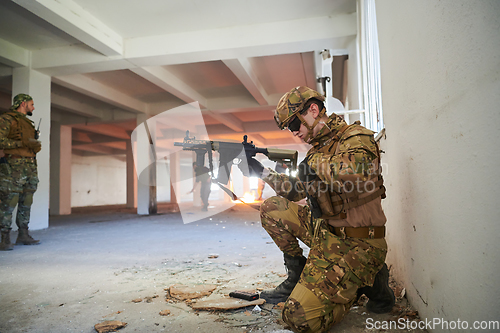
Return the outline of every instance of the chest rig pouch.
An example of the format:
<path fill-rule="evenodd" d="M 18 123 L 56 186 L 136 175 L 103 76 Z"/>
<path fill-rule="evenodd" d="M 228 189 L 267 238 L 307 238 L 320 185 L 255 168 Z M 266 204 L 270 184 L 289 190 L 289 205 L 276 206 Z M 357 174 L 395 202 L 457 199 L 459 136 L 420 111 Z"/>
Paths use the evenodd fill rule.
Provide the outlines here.
<path fill-rule="evenodd" d="M 34 125 L 32 121 L 17 112 L 8 112 L 4 114 L 12 118 L 12 120 L 9 133 L 7 137 L 10 139 L 13 139 L 15 133 L 21 133 L 22 138 L 34 138 L 36 130 Z"/>
<path fill-rule="evenodd" d="M 380 174 L 377 178 L 355 184 L 348 183 L 335 185 L 330 185 L 320 180 L 314 180 L 306 185 L 308 193 L 312 196 L 316 198 L 321 209 L 322 213 L 321 219 L 343 219 L 347 218 L 347 210 L 363 205 L 379 197 L 385 199 L 385 188 L 383 185 L 383 179 Z"/>
<path fill-rule="evenodd" d="M 322 212 L 321 218 L 326 219 L 347 219 L 347 210 L 363 205 L 379 197 L 385 199 L 385 190 L 379 164 L 380 160 L 380 153 L 378 147 L 373 138 L 373 132 L 367 129 L 362 127 L 357 123 L 341 129 L 338 134 L 341 139 L 332 138 L 330 142 L 327 141 L 322 147 L 318 147 L 317 152 L 321 153 L 338 155 L 343 154 L 349 154 L 349 151 L 354 148 L 361 148 L 370 152 L 376 157 L 371 163 L 377 166 L 376 170 L 372 170 L 371 177 L 365 177 L 365 181 L 345 181 L 347 182 L 336 181 L 331 184 L 318 179 L 306 184 L 306 191 L 317 200 Z"/>

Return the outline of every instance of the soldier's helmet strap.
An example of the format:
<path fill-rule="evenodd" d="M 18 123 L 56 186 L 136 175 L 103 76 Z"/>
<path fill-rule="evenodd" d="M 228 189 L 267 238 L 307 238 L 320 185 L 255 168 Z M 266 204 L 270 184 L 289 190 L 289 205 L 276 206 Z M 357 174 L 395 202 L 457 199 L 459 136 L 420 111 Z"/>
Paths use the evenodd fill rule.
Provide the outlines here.
<path fill-rule="evenodd" d="M 326 109 L 324 106 L 311 126 L 307 123 L 300 113 L 300 112 L 296 114 L 296 115 L 304 126 L 308 129 L 308 133 L 304 139 L 305 143 L 306 142 L 310 139 L 308 138 L 312 138 L 314 129 L 318 124 L 323 115 L 326 113 Z"/>

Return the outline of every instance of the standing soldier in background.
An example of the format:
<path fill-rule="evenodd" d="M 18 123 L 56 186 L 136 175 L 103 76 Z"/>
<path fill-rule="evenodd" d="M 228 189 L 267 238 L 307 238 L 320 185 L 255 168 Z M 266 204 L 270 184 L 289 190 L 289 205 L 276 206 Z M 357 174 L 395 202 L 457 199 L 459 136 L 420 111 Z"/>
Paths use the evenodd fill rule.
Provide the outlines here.
<path fill-rule="evenodd" d="M 287 279 L 273 290 L 263 291 L 260 296 L 270 303 L 286 302 L 282 313 L 283 319 L 294 332 L 326 332 L 343 318 L 357 299 L 364 293 L 369 299 L 367 306 L 369 311 L 377 313 L 390 312 L 395 302 L 394 294 L 388 284 L 389 272 L 385 261 L 387 246 L 384 236 L 386 219 L 381 204 L 381 199 L 385 197 L 380 165 L 380 151 L 371 131 L 356 123 L 348 125 L 335 113 L 327 117 L 324 105 L 324 96 L 307 87 L 300 86 L 291 90 L 280 99 L 275 114 L 275 120 L 280 129 L 287 129 L 304 142 L 312 146 L 306 157 L 299 165 L 298 176 L 294 177 L 266 168 L 254 158 L 248 158 L 246 163 L 239 164 L 244 176 L 255 176 L 261 178 L 275 190 L 277 195 L 264 201 L 260 209 L 262 225 L 283 253 L 288 275 Z M 308 259 L 304 257 L 299 239 L 310 248 Z M 304 206 L 294 203 L 307 197 L 309 204 Z"/>
<path fill-rule="evenodd" d="M 200 195 L 202 203 L 202 211 L 208 211 L 209 202 L 208 201 L 211 191 L 211 181 L 210 170 L 204 166 L 200 166 L 196 165 L 196 162 L 193 162 L 193 167 L 195 174 L 195 184 L 199 182 L 201 184 L 200 191 Z M 194 190 L 194 186 L 193 189 L 188 193 L 192 193 Z"/>
<path fill-rule="evenodd" d="M 38 183 L 36 155 L 41 149 L 41 144 L 38 140 L 38 133 L 32 121 L 26 117 L 31 116 L 35 108 L 32 97 L 26 94 L 19 94 L 14 97 L 13 104 L 8 111 L 0 116 L 0 149 L 3 149 L 5 156 L 0 159 L 0 223 L 1 237 L 0 250 L 5 251 L 14 249 L 10 239 L 10 233 L 12 221 L 12 214 L 17 204 L 18 205 L 16 220 L 19 231 L 16 244 L 28 245 L 39 244 L 38 240 L 33 239 L 28 232 L 28 225 L 30 218 L 30 212 L 34 194 Z"/>

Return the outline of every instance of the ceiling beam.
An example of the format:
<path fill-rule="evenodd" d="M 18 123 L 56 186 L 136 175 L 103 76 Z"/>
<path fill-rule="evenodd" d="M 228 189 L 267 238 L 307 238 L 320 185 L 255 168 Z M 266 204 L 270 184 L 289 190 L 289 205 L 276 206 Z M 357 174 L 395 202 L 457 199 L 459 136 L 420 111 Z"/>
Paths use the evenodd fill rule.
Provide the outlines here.
<path fill-rule="evenodd" d="M 113 141 L 115 142 L 110 142 L 102 143 L 103 146 L 112 148 L 120 150 L 124 152 L 126 151 L 126 147 L 127 143 L 124 141 Z"/>
<path fill-rule="evenodd" d="M 125 129 L 121 127 L 108 124 L 93 124 L 89 126 L 85 124 L 80 124 L 78 125 L 73 125 L 72 127 L 80 130 L 95 133 L 102 134 L 107 136 L 126 140 L 130 139 L 130 135 L 128 133 Z"/>
<path fill-rule="evenodd" d="M 130 70 L 135 73 L 187 103 L 198 102 L 201 108 L 206 108 L 207 102 L 205 98 L 165 68 L 161 67 L 145 67 L 141 68 L 134 68 Z"/>
<path fill-rule="evenodd" d="M 94 143 L 95 142 L 89 143 L 81 143 L 73 144 L 72 147 L 76 149 L 81 149 L 99 147 L 105 147 L 117 149 L 125 151 L 126 149 L 126 142 L 124 141 L 108 141 L 110 142 Z"/>
<path fill-rule="evenodd" d="M 241 82 L 260 105 L 268 105 L 268 96 L 266 92 L 254 71 L 251 64 L 247 58 L 241 58 L 239 59 L 235 59 L 223 60 L 224 63 L 233 73 Z"/>
<path fill-rule="evenodd" d="M 205 61 L 220 60 L 291 53 L 308 52 L 325 48 L 344 49 L 348 46 L 346 37 L 356 36 L 357 30 L 357 17 L 356 13 L 332 16 L 318 17 L 294 20 L 207 30 L 133 38 L 127 40 L 125 44 L 125 53 L 128 60 L 139 66 L 167 65 Z M 258 38 L 241 38 L 241 36 L 258 36 Z M 309 29 L 296 29 L 305 26 Z M 311 31 L 315 31 L 312 36 Z"/>
<path fill-rule="evenodd" d="M 73 127 L 73 133 L 77 133 L 73 136 L 73 140 L 76 141 L 85 142 L 85 144 L 104 144 L 120 142 L 124 143 L 130 139 L 122 139 L 112 136 L 109 134 L 104 135 L 104 134 L 88 132 L 81 130 L 81 127 Z"/>
<path fill-rule="evenodd" d="M 117 70 L 128 69 L 135 66 L 121 56 L 106 56 L 94 50 L 86 45 L 80 44 L 75 45 L 64 46 L 31 51 L 32 68 L 45 74 L 51 76 L 60 76 L 85 73 L 108 71 Z"/>
<path fill-rule="evenodd" d="M 75 100 L 75 99 L 67 97 L 52 93 L 51 96 L 51 104 L 63 110 L 82 116 L 92 118 L 103 118 L 103 110 L 97 109 L 89 105 Z"/>
<path fill-rule="evenodd" d="M 49 23 L 106 56 L 119 55 L 123 55 L 123 38 L 117 33 L 110 28 L 75 2 L 71 0 L 13 0 L 13 1 Z"/>
<path fill-rule="evenodd" d="M 72 130 L 72 141 L 75 141 L 88 143 L 92 143 L 92 139 L 90 137 L 89 133 L 87 133 L 75 130 Z"/>
<path fill-rule="evenodd" d="M 266 120 L 260 121 L 246 122 L 242 123 L 243 127 L 243 131 L 235 133 L 238 133 L 244 134 L 259 133 L 272 132 L 276 132 L 278 129 L 276 125 L 273 121 Z M 206 125 L 206 130 L 209 135 L 218 135 L 235 134 L 234 130 L 220 124 L 216 124 L 212 125 Z"/>
<path fill-rule="evenodd" d="M 108 155 L 116 154 L 116 152 L 114 148 L 106 147 L 99 145 L 72 145 L 72 149 L 75 150 L 87 151 L 92 152 Z"/>
<path fill-rule="evenodd" d="M 25 67 L 29 66 L 30 62 L 30 51 L 2 39 L 0 39 L 0 63 L 12 67 Z"/>
<path fill-rule="evenodd" d="M 208 112 L 209 115 L 220 122 L 224 125 L 230 128 L 236 132 L 243 132 L 244 130 L 243 122 L 240 119 L 233 115 L 228 113 L 224 114 L 222 114 L 215 112 Z"/>
<path fill-rule="evenodd" d="M 65 75 L 110 70 L 129 69 L 146 66 L 158 66 L 220 60 L 228 60 L 242 58 L 316 51 L 327 48 L 332 49 L 346 49 L 357 33 L 357 17 L 355 13 L 326 17 L 320 17 L 245 26 L 237 26 L 229 28 L 205 30 L 154 36 L 132 38 L 124 41 L 124 55 L 106 57 L 85 46 L 77 45 L 32 51 L 32 65 L 34 69 L 51 76 Z M 259 38 L 241 38 L 241 36 L 259 36 Z M 297 29 L 297 26 L 308 26 L 308 29 Z M 310 31 L 316 31 L 312 37 Z"/>
<path fill-rule="evenodd" d="M 124 109 L 137 113 L 146 113 L 147 109 L 147 104 L 117 90 L 103 84 L 88 77 L 88 76 L 77 74 L 78 75 L 73 75 L 57 77 L 53 77 L 52 80 L 55 83 L 78 92 Z"/>

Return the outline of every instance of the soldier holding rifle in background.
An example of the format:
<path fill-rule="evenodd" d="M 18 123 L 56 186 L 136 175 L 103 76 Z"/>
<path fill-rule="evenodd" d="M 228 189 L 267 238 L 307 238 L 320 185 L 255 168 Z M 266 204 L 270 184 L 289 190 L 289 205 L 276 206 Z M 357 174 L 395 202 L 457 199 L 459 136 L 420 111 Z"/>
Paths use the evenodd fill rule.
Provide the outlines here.
<path fill-rule="evenodd" d="M 5 251 L 14 249 L 10 239 L 10 233 L 12 221 L 12 213 L 17 205 L 16 223 L 18 227 L 18 236 L 15 245 L 28 245 L 39 244 L 38 240 L 33 239 L 28 232 L 28 227 L 33 196 L 37 188 L 38 182 L 36 155 L 41 149 L 41 144 L 38 140 L 39 134 L 33 123 L 27 116 L 32 116 L 35 107 L 32 97 L 26 94 L 19 94 L 14 97 L 13 104 L 8 111 L 0 116 L 0 149 L 3 149 L 5 156 L 0 159 L 0 227 L 1 235 L 0 250 Z"/>

